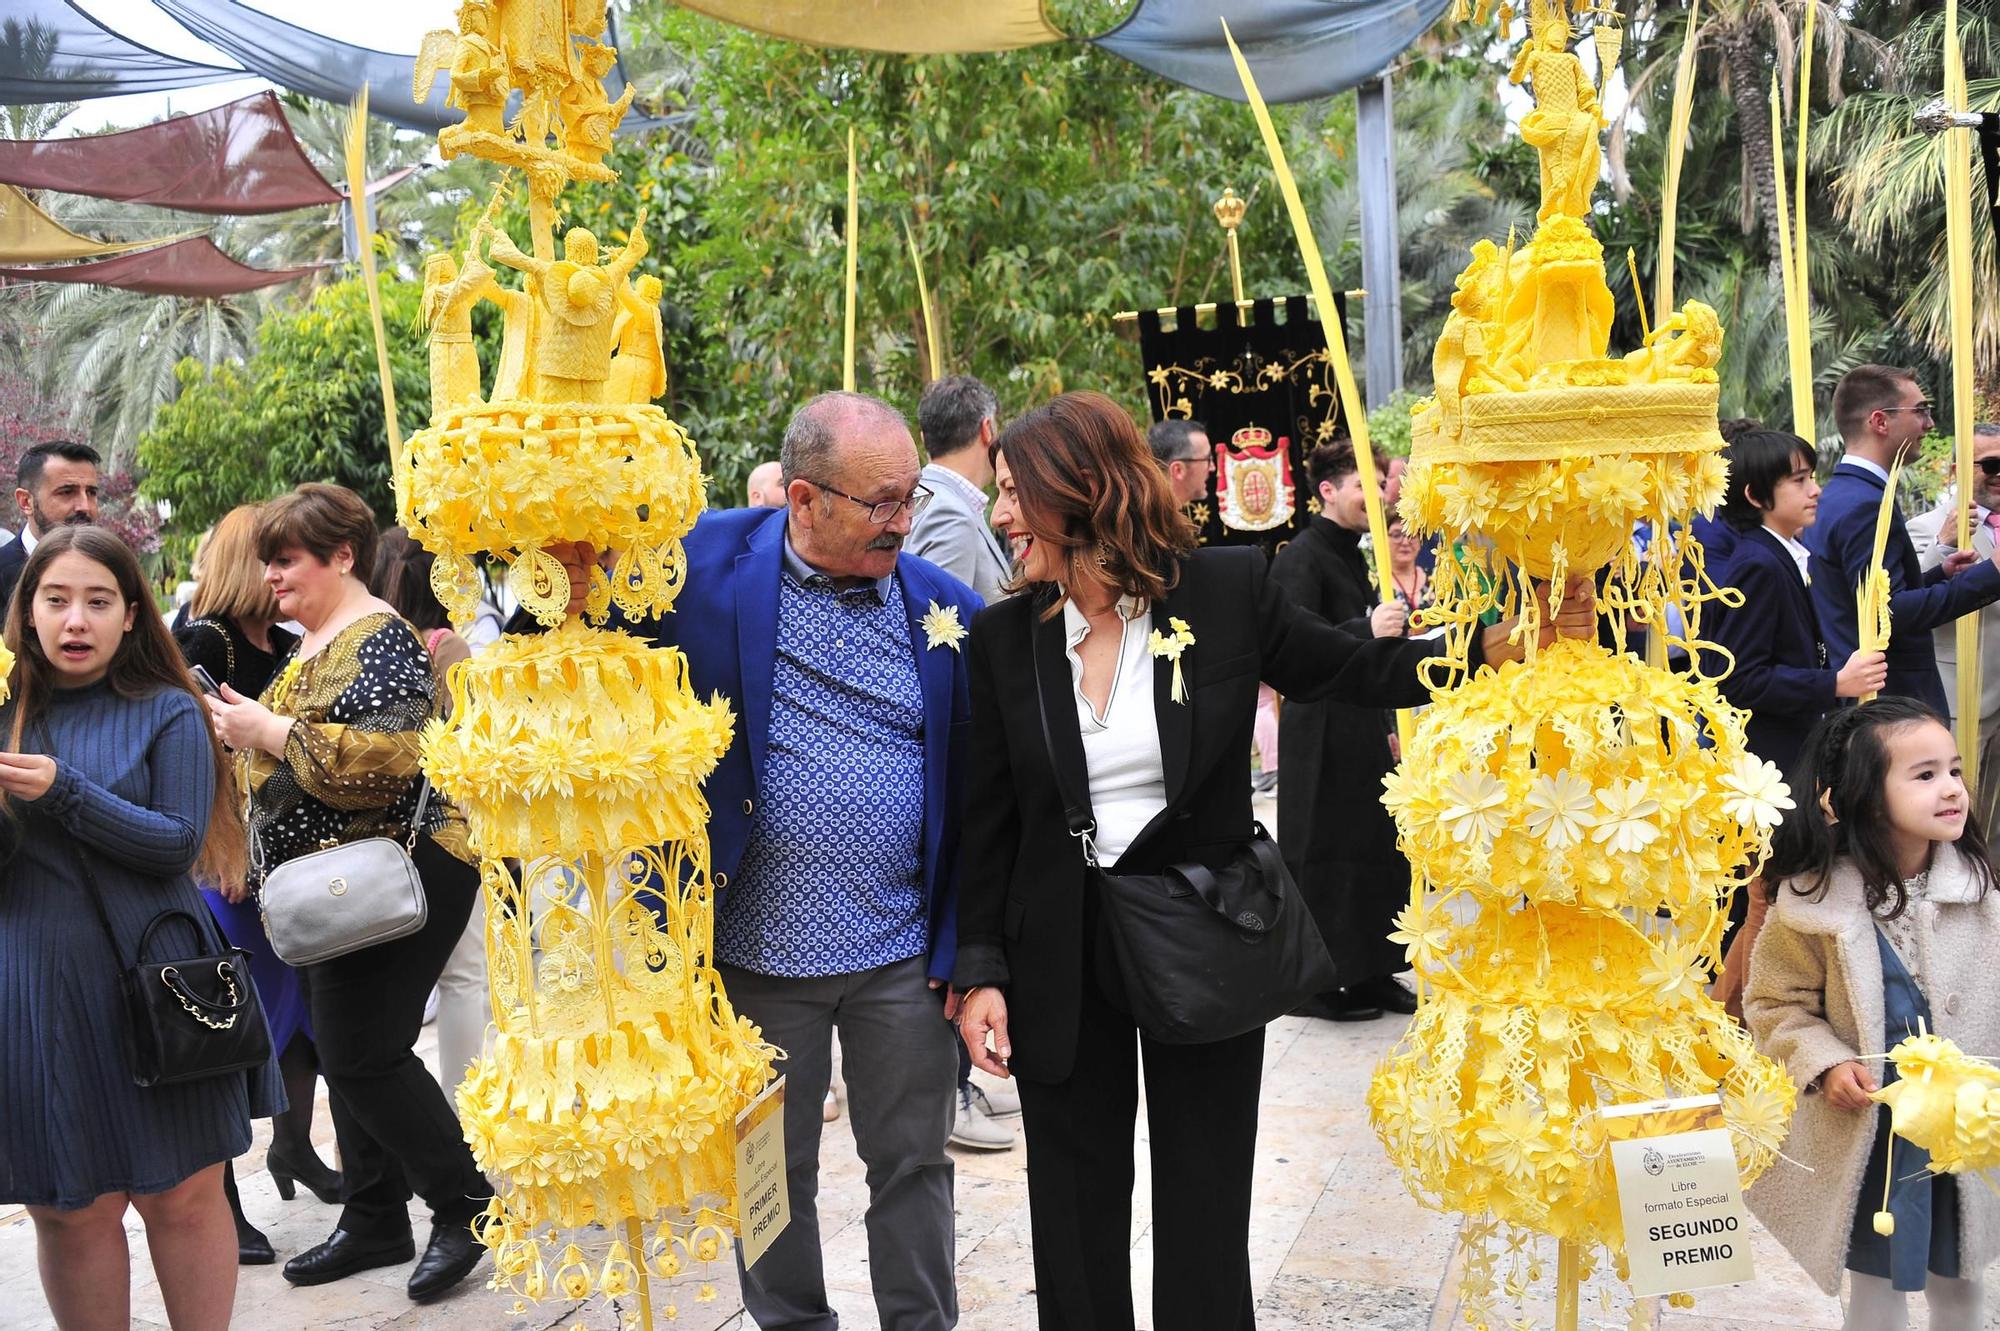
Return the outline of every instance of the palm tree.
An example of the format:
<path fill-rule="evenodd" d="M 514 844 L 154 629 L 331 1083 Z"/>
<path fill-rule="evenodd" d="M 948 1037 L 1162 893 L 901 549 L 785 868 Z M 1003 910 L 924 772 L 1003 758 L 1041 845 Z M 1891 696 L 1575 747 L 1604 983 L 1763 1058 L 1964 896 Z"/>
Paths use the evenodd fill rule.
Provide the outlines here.
<path fill-rule="evenodd" d="M 1446 71 L 1420 71 L 1414 67 L 1395 85 L 1394 126 L 1405 381 L 1427 392 L 1432 350 L 1447 313 L 1456 275 L 1464 268 L 1472 244 L 1483 238 L 1503 245 L 1511 227 L 1525 238 L 1532 228 L 1537 204 L 1531 155 L 1522 157 L 1490 85 Z M 1314 226 L 1336 286 L 1353 285 L 1360 274 L 1360 223 L 1358 179 L 1350 172 L 1322 196 Z M 1509 156 L 1521 159 L 1513 164 L 1526 174 L 1503 169 Z"/>
<path fill-rule="evenodd" d="M 1778 231 L 1768 222 L 1777 215 L 1776 154 L 1772 139 L 1769 91 L 1774 67 L 1786 109 L 1792 106 L 1805 6 L 1815 0 L 1704 0 L 1695 39 L 1697 52 L 1709 56 L 1720 85 L 1733 107 L 1735 128 L 1742 150 L 1741 231 L 1749 236 L 1762 218 L 1767 260 L 1774 273 L 1779 265 Z M 1613 125 L 1610 148 L 1615 188 L 1622 193 L 1631 187 L 1623 163 L 1633 112 L 1641 112 L 1649 123 L 1664 124 L 1687 15 L 1686 4 L 1645 0 L 1634 14 L 1632 27 L 1647 35 L 1648 60 L 1632 78 L 1627 105 Z M 1851 45 L 1872 69 L 1883 68 L 1891 48 L 1844 16 L 1840 4 L 1817 0 L 1816 28 L 1824 65 L 1816 84 L 1831 104 L 1840 103 Z"/>
<path fill-rule="evenodd" d="M 110 471 L 128 468 L 138 439 L 159 407 L 177 393 L 175 366 L 188 357 L 210 366 L 246 357 L 252 348 L 264 303 L 257 295 L 201 299 L 156 296 L 106 288 L 66 285 L 45 288 L 36 314 L 44 336 L 35 354 L 39 377 L 90 424 L 92 440 L 107 454 Z"/>
<path fill-rule="evenodd" d="M 1944 159 L 1946 140 L 1915 131 L 1912 113 L 1942 87 L 1943 15 L 1930 11 L 1914 19 L 1898 44 L 1903 76 L 1896 87 L 1858 95 L 1824 117 L 1811 157 L 1831 177 L 1834 211 L 1873 270 L 1857 270 L 1856 277 L 1874 285 L 1912 338 L 1930 354 L 1941 359 L 1951 351 L 1945 250 Z M 1969 77 L 1969 105 L 1976 111 L 2000 111 L 2000 24 L 1987 16 L 1961 11 L 1961 35 Z M 1974 307 L 1976 357 L 1980 380 L 1989 388 L 2000 381 L 2000 306 L 1983 298 Z M 1996 284 L 1995 243 L 1987 211 L 1975 205 L 1973 221 L 1975 291 L 1990 294 Z"/>

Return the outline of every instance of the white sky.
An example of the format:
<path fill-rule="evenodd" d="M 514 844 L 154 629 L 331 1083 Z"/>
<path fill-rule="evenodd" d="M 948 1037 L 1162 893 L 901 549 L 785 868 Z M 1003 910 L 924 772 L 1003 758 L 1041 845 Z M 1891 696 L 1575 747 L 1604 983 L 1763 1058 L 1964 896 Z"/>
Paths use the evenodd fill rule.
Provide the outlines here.
<path fill-rule="evenodd" d="M 455 0 L 343 0 L 333 5 L 321 0 L 247 0 L 253 8 L 337 39 L 388 51 L 415 52 L 425 31 L 454 26 Z M 234 100 L 268 85 L 262 79 L 248 78 L 164 93 L 134 95 L 83 101 L 57 132 L 89 131 L 108 125 L 131 126 L 148 123 L 169 114 L 199 111 Z M 80 7 L 110 30 L 172 56 L 226 67 L 235 63 L 189 33 L 150 0 L 76 0 Z"/>

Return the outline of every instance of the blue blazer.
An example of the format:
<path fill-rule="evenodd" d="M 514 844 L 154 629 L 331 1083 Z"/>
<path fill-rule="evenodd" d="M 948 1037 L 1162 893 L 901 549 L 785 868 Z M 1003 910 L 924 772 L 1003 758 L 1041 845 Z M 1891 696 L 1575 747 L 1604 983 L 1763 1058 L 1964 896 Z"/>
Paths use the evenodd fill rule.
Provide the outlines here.
<path fill-rule="evenodd" d="M 1886 653 L 1888 671 L 1884 694 L 1916 697 L 1949 716 L 1949 707 L 1935 661 L 1932 630 L 2000 599 L 2000 568 L 1985 559 L 1948 580 L 1942 567 L 1924 573 L 1897 505 L 1893 513 L 1884 559 L 1891 583 L 1891 638 Z M 1843 664 L 1858 646 L 1856 590 L 1870 563 L 1876 518 L 1885 488 L 1882 478 L 1849 462 L 1835 468 L 1821 495 L 1817 520 L 1802 536 L 1811 552 L 1812 598 L 1830 662 Z"/>
<path fill-rule="evenodd" d="M 709 511 L 685 539 L 686 580 L 671 613 L 635 626 L 635 632 L 661 646 L 678 647 L 687 658 L 691 690 L 701 698 L 719 692 L 729 700 L 737 719 L 730 747 L 704 788 L 710 807 L 710 866 L 716 889 L 724 893 L 745 849 L 763 771 L 770 727 L 780 579 L 787 512 L 783 508 Z M 970 708 L 967 672 L 962 652 L 945 647 L 928 648 L 920 622 L 933 604 L 958 607 L 960 623 L 968 627 L 983 603 L 970 588 L 923 559 L 903 553 L 895 565 L 919 671 L 924 710 L 925 802 L 923 884 L 930 925 L 929 977 L 949 980 L 956 957 L 958 849 Z"/>
<path fill-rule="evenodd" d="M 1719 686 L 1729 703 L 1750 713 L 1745 733 L 1750 750 L 1790 776 L 1813 726 L 1837 702 L 1835 691 L 1839 662 L 1832 662 L 1820 637 L 1813 602 L 1791 553 L 1765 528 L 1739 533 L 1731 553 L 1730 584 L 1743 594 L 1742 607 L 1723 610 L 1711 638 L 1734 655 L 1734 668 Z"/>

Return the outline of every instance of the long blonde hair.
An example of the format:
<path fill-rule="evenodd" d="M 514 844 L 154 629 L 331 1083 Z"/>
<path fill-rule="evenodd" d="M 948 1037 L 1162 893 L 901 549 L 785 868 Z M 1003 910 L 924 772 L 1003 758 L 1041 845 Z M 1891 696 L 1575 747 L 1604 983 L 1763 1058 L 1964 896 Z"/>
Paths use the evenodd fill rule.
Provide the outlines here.
<path fill-rule="evenodd" d="M 189 608 L 190 617 L 273 622 L 281 618 L 276 600 L 264 578 L 264 561 L 259 557 L 257 535 L 261 504 L 236 506 L 213 527 L 200 556 L 196 587 Z"/>

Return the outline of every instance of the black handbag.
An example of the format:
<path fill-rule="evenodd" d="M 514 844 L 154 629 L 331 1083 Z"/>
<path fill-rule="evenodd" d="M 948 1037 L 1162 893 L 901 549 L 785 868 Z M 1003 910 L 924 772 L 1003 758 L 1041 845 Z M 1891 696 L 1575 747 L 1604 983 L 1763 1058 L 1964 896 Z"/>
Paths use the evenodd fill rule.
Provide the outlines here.
<path fill-rule="evenodd" d="M 133 1081 L 141 1087 L 179 1084 L 261 1067 L 272 1056 L 271 1040 L 265 1016 L 251 977 L 247 953 L 234 948 L 159 961 L 149 960 L 156 934 L 174 920 L 184 921 L 201 947 L 207 938 L 195 916 L 176 908 L 161 912 L 149 922 L 139 942 L 135 965 L 125 964 L 94 874 L 81 847 L 76 855 L 91 900 L 118 968 L 125 1019 L 124 1041 Z"/>
<path fill-rule="evenodd" d="M 1038 710 L 1069 829 L 1100 886 L 1100 927 L 1107 931 L 1122 983 L 1125 1008 L 1148 1037 L 1166 1044 L 1199 1044 L 1227 1039 L 1259 1028 L 1338 984 L 1337 972 L 1320 933 L 1274 843 L 1260 823 L 1219 871 L 1200 863 L 1175 864 L 1158 874 L 1125 874 L 1099 868 L 1094 840 L 1096 825 L 1086 792 L 1069 790 L 1050 735 L 1039 657 L 1034 668 Z"/>

